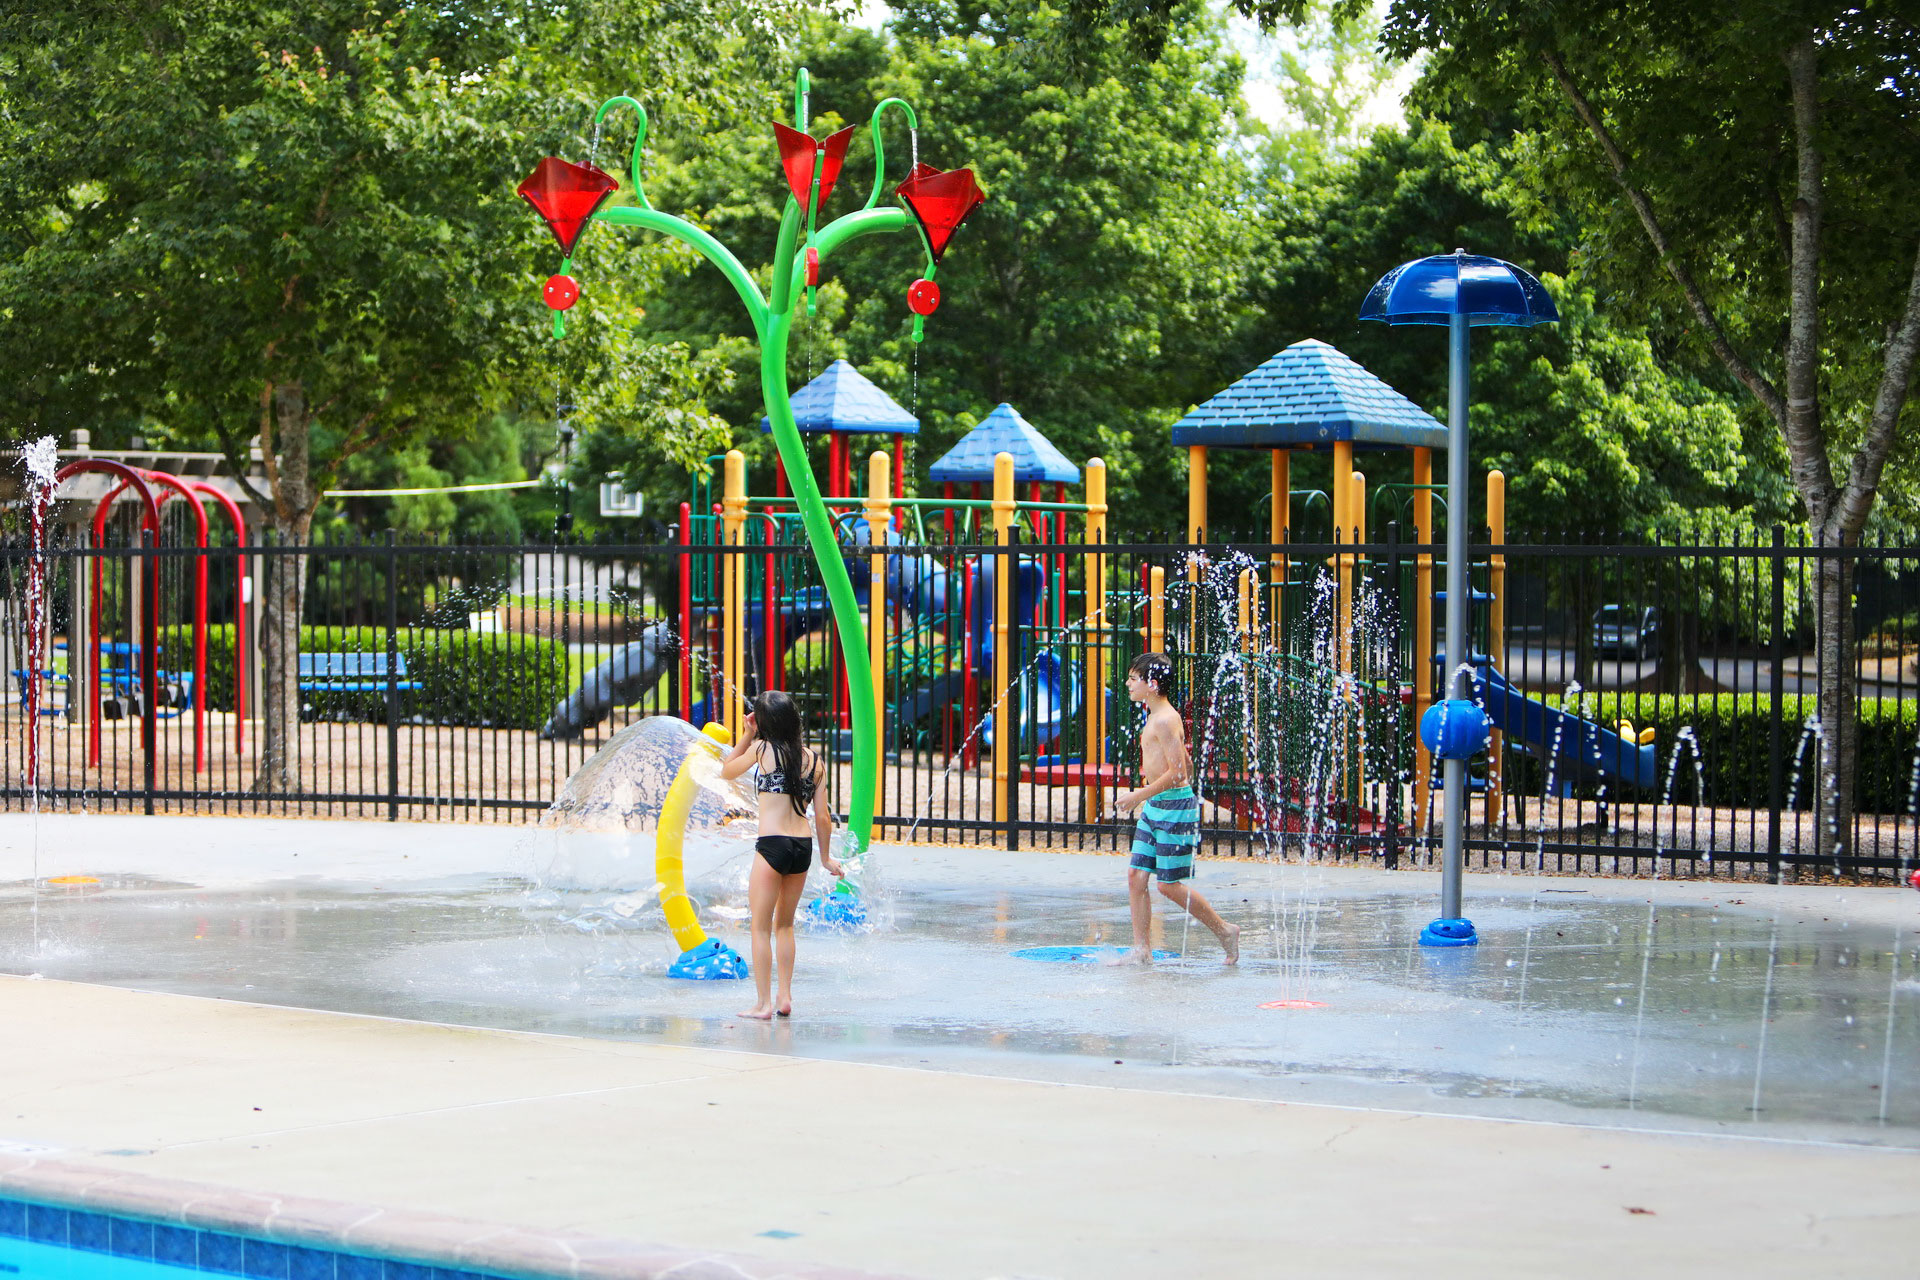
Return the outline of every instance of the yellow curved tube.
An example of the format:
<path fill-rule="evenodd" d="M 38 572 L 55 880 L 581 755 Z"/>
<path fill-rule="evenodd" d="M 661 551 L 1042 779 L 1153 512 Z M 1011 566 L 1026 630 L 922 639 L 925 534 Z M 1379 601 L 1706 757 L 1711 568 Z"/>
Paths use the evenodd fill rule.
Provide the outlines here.
<path fill-rule="evenodd" d="M 693 768 L 700 759 L 718 760 L 721 746 L 731 745 L 731 734 L 717 721 L 703 727 L 704 737 L 691 748 L 663 802 L 656 835 L 656 875 L 664 918 L 682 952 L 700 947 L 707 939 L 685 887 L 683 842 L 694 799 L 699 786 Z"/>

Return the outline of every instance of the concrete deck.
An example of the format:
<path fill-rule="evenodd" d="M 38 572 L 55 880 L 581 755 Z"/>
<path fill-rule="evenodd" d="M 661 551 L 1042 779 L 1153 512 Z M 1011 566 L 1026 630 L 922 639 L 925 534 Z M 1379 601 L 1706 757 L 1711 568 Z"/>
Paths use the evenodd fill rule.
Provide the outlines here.
<path fill-rule="evenodd" d="M 1920 1230 L 1920 1160 L 1913 1152 L 1825 1143 L 1655 1133 L 1045 1083 L 766 1054 L 459 1028 L 5 976 L 0 979 L 0 1193 L 96 1205 L 233 1230 L 261 1224 L 284 1239 L 338 1241 L 510 1271 L 638 1276 L 819 1275 L 818 1265 L 937 1277 L 1401 1276 L 1413 1271 L 1501 1276 L 1886 1276 L 1914 1273 Z M 582 1236 L 658 1243 L 623 1250 L 579 1244 Z M 232 1189 L 224 1198 L 170 1179 Z"/>

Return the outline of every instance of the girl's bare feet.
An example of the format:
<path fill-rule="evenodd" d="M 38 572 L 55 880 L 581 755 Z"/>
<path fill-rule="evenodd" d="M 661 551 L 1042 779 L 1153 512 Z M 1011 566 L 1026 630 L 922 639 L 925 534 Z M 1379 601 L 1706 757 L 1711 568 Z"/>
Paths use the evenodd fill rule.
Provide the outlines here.
<path fill-rule="evenodd" d="M 788 1001 L 783 1003 L 774 1010 L 777 1016 L 783 1018 L 791 1017 L 791 1002 Z"/>
<path fill-rule="evenodd" d="M 751 1010 L 738 1012 L 737 1016 L 744 1018 L 765 1021 L 770 1021 L 774 1015 L 771 1006 L 758 1006 Z"/>

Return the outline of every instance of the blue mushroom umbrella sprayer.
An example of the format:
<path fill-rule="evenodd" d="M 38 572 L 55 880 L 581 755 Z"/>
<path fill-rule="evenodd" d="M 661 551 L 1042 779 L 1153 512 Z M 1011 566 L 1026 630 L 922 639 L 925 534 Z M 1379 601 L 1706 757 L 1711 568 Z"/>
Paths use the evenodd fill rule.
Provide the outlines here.
<path fill-rule="evenodd" d="M 1422 730 L 1443 766 L 1444 805 L 1442 903 L 1440 917 L 1424 928 L 1419 941 L 1430 946 L 1470 946 L 1479 941 L 1472 924 L 1463 914 L 1461 901 L 1467 760 L 1486 744 L 1486 714 L 1471 698 L 1471 651 L 1468 622 L 1468 521 L 1457 514 L 1468 511 L 1469 329 L 1500 324 L 1527 326 L 1558 321 L 1557 310 L 1541 283 L 1526 271 L 1502 260 L 1457 251 L 1406 262 L 1379 279 L 1361 306 L 1360 318 L 1395 325 L 1435 325 L 1449 328 L 1449 398 L 1444 668 L 1447 699 L 1432 708 Z"/>

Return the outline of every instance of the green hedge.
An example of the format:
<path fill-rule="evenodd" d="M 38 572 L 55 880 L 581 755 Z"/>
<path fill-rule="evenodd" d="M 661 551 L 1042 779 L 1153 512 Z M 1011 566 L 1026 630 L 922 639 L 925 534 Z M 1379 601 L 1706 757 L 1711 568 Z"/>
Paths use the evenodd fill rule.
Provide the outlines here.
<path fill-rule="evenodd" d="M 1661 778 L 1652 798 L 1659 799 L 1681 728 L 1691 728 L 1700 751 L 1705 796 L 1701 796 L 1685 749 L 1673 786 L 1676 800 L 1761 809 L 1770 803 L 1772 699 L 1768 695 L 1740 694 L 1685 696 L 1603 692 L 1586 694 L 1577 700 L 1580 714 L 1609 726 L 1628 719 L 1638 729 L 1653 728 Z M 1855 796 L 1862 813 L 1906 813 L 1911 801 L 1917 738 L 1920 734 L 1920 705 L 1913 700 L 1873 698 L 1858 703 L 1861 730 Z M 1787 784 L 1791 787 L 1794 758 L 1809 718 L 1817 714 L 1818 700 L 1810 695 L 1787 695 L 1782 702 L 1782 738 Z M 1804 745 L 1805 764 L 1797 798 L 1798 808 L 1809 808 L 1815 788 L 1817 744 Z M 1542 699 L 1550 705 L 1572 707 L 1567 699 L 1552 696 Z M 1523 772 L 1529 781 L 1538 783 L 1536 764 Z"/>
<path fill-rule="evenodd" d="M 397 645 L 407 664 L 408 678 L 424 687 L 398 694 L 401 717 L 434 723 L 536 728 L 544 724 L 555 704 L 571 690 L 567 651 L 559 642 L 512 634 L 402 627 Z M 207 706 L 219 710 L 233 710 L 234 628 L 226 624 L 207 628 Z M 385 652 L 387 630 L 377 627 L 302 627 L 299 639 L 302 652 Z M 384 692 L 326 693 L 305 693 L 302 700 L 318 714 L 383 722 L 386 712 Z M 192 626 L 178 625 L 161 628 L 163 663 L 169 671 L 191 669 Z"/>

